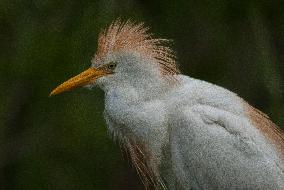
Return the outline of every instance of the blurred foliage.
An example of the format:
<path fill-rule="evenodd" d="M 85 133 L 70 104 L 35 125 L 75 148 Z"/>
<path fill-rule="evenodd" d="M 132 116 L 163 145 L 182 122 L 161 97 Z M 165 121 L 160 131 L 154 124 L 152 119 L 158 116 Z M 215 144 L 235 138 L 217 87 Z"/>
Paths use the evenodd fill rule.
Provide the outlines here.
<path fill-rule="evenodd" d="M 252 104 L 270 115 L 279 126 L 284 127 L 283 77 L 284 73 L 284 1 L 230 1 L 224 0 L 208 1 L 178 0 L 174 1 L 166 0 L 153 1 L 147 0 L 87 0 L 83 1 L 37 0 L 0 0 L 0 9 L 0 109 L 0 189 L 85 189 L 142 189 L 142 185 L 135 173 L 121 153 L 118 146 L 109 138 L 102 115 L 103 109 L 103 91 L 96 89 L 89 91 L 83 88 L 51 98 L 47 97 L 52 88 L 61 82 L 87 68 L 90 64 L 90 60 L 96 49 L 97 36 L 101 29 L 118 17 L 143 21 L 152 28 L 152 32 L 161 37 L 174 39 L 174 47 L 177 52 L 181 69 L 185 74 L 223 86 L 237 93 Z"/>

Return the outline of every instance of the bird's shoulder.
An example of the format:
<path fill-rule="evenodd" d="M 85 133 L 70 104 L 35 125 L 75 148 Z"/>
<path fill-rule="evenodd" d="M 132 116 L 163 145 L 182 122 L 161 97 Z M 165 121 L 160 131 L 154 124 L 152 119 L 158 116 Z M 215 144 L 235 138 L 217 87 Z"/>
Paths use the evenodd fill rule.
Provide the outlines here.
<path fill-rule="evenodd" d="M 207 135 L 217 132 L 217 137 L 222 134 L 227 135 L 232 135 L 227 139 L 238 138 L 242 138 L 251 141 L 259 141 L 259 145 L 267 142 L 258 129 L 253 123 L 246 107 L 248 105 L 244 100 L 234 93 L 222 87 L 200 80 L 187 77 L 183 77 L 183 83 L 177 91 L 177 97 L 175 101 L 175 106 L 170 110 L 171 121 L 177 121 L 168 126 L 174 130 L 172 131 L 186 130 L 193 133 L 198 132 L 202 133 L 202 130 L 208 130 Z"/>
<path fill-rule="evenodd" d="M 189 110 L 194 112 L 195 116 L 200 116 L 203 120 L 203 122 L 214 122 L 219 123 L 215 121 L 233 121 L 236 123 L 234 125 L 220 125 L 224 127 L 232 126 L 230 130 L 238 131 L 241 127 L 245 131 L 251 128 L 254 130 L 256 129 L 262 134 L 258 136 L 264 136 L 271 144 L 276 144 L 282 155 L 283 154 L 284 140 L 284 135 L 278 127 L 270 120 L 268 116 L 250 105 L 236 94 L 222 87 L 203 81 L 185 76 L 181 76 L 181 81 L 182 81 L 180 89 L 177 90 L 177 96 L 176 100 L 180 102 L 173 112 L 176 113 L 176 110 L 180 109 L 180 114 L 185 110 Z M 244 121 L 248 122 L 248 124 L 241 126 L 239 121 Z M 232 120 L 229 120 L 224 116 L 226 115 Z M 221 124 L 228 124 L 228 122 L 222 122 Z"/>
<path fill-rule="evenodd" d="M 218 189 L 220 184 L 224 185 L 225 189 L 231 185 L 238 185 L 245 181 L 244 187 L 265 186 L 269 187 L 278 184 L 283 184 L 281 181 L 284 177 L 281 173 L 281 163 L 275 153 L 275 151 L 267 141 L 251 123 L 247 118 L 222 109 L 206 105 L 195 105 L 193 106 L 185 106 L 181 109 L 177 111 L 175 115 L 170 120 L 172 121 L 170 125 L 169 132 L 171 150 L 173 161 L 173 167 L 177 174 L 178 178 L 183 178 L 179 171 L 183 171 L 186 176 L 183 182 L 188 183 L 187 179 L 197 176 L 204 176 L 198 179 L 198 183 L 214 186 Z M 225 176 L 230 176 L 231 181 L 223 181 Z M 253 183 L 257 181 L 263 181 L 261 185 Z M 274 181 L 269 179 L 279 175 Z M 246 168 L 245 174 L 242 167 Z M 258 172 L 258 176 L 253 175 Z"/>

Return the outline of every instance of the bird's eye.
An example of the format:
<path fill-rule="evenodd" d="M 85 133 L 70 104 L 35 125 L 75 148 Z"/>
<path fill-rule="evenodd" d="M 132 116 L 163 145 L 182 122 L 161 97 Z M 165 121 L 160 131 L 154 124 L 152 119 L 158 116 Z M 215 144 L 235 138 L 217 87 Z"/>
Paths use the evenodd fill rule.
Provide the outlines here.
<path fill-rule="evenodd" d="M 112 62 L 107 65 L 108 69 L 112 70 L 115 69 L 115 68 L 117 64 L 113 62 Z"/>

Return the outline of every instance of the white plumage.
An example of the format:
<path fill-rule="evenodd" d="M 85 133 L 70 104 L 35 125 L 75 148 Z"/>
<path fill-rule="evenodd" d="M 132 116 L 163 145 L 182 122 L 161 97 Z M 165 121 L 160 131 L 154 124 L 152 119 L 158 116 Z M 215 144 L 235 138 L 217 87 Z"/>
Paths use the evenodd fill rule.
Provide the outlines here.
<path fill-rule="evenodd" d="M 171 49 L 163 45 L 166 40 L 153 38 L 142 24 L 136 24 L 129 22 L 116 21 L 100 35 L 98 51 L 93 61 L 92 68 L 69 80 L 54 90 L 51 94 L 56 94 L 75 87 L 85 85 L 93 86 L 98 84 L 105 92 L 105 108 L 104 115 L 110 132 L 130 154 L 133 163 L 141 177 L 146 188 L 165 189 L 270 189 L 284 189 L 283 135 L 275 125 L 262 113 L 250 106 L 235 94 L 221 87 L 180 74 L 175 66 L 174 57 Z"/>

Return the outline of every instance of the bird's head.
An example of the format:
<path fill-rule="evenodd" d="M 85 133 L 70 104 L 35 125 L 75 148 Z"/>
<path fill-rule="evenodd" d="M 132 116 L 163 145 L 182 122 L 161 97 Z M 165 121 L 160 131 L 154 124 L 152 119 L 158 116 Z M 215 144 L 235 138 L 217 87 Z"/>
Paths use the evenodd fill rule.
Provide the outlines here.
<path fill-rule="evenodd" d="M 179 73 L 175 61 L 175 56 L 171 48 L 165 45 L 170 41 L 166 39 L 155 38 L 148 32 L 149 28 L 145 27 L 143 23 L 136 23 L 129 21 L 123 22 L 118 19 L 112 23 L 109 27 L 101 32 L 98 39 L 98 46 L 97 51 L 92 61 L 92 66 L 78 75 L 68 80 L 53 90 L 50 95 L 55 95 L 65 91 L 73 89 L 80 86 L 87 86 L 91 87 L 95 85 L 100 85 L 104 90 L 116 86 L 123 86 L 127 85 L 134 86 L 141 88 L 151 87 L 155 89 L 157 85 L 175 83 L 175 76 Z"/>

